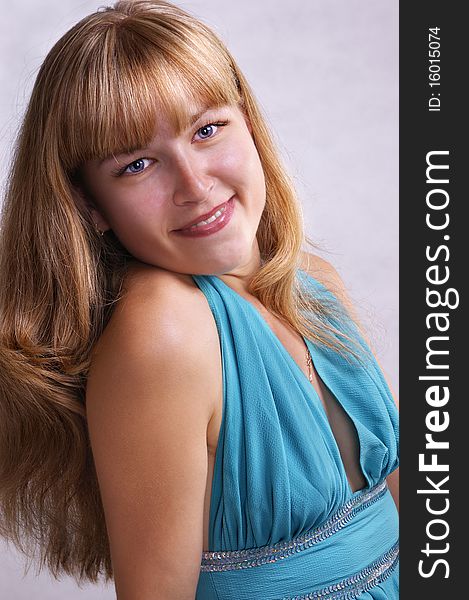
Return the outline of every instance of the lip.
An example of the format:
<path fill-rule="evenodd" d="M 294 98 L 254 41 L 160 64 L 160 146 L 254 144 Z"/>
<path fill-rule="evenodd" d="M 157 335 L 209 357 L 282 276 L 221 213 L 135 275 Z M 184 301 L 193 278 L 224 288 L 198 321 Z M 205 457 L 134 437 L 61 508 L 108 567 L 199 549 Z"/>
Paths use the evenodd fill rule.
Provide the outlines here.
<path fill-rule="evenodd" d="M 196 218 L 182 228 L 180 229 L 174 230 L 174 233 L 188 237 L 201 237 L 213 234 L 226 226 L 231 219 L 234 209 L 234 195 L 229 200 L 215 207 L 209 212 Z M 213 222 L 193 228 L 191 226 L 203 220 L 207 220 L 223 207 L 225 207 L 224 212 Z"/>
<path fill-rule="evenodd" d="M 204 214 L 200 215 L 196 218 L 182 227 L 176 230 L 177 231 L 188 229 L 193 225 L 203 220 L 206 220 L 212 216 L 221 208 L 226 205 L 228 201 L 226 201 L 213 208 L 211 211 Z"/>

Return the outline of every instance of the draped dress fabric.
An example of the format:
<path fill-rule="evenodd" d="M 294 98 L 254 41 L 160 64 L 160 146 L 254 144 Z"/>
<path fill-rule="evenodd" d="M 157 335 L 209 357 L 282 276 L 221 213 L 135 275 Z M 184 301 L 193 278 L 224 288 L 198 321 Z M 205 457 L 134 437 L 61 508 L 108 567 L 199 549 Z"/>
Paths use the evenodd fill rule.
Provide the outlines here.
<path fill-rule="evenodd" d="M 304 338 L 319 377 L 351 419 L 357 434 L 360 467 L 367 487 L 354 492 L 349 484 L 340 453 L 325 411 L 317 392 L 257 309 L 215 275 L 192 275 L 193 279 L 205 296 L 215 319 L 220 341 L 223 376 L 223 412 L 215 460 L 209 516 L 209 547 L 202 557 L 196 600 L 273 600 L 318 598 L 334 600 L 358 597 L 362 600 L 394 600 L 399 597 L 398 514 L 385 478 L 398 467 L 398 411 L 381 371 L 372 354 L 364 365 L 346 359 L 334 351 Z M 342 306 L 323 285 L 302 270 L 298 270 L 298 277 L 315 296 Z M 349 329 L 364 349 L 369 348 L 349 318 Z"/>

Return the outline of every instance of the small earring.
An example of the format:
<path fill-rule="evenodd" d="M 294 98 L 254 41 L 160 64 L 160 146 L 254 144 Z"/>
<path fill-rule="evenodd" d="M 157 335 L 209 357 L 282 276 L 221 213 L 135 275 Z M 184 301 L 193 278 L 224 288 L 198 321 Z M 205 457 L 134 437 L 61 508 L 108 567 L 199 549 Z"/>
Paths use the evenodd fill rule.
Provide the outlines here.
<path fill-rule="evenodd" d="M 101 237 L 104 235 L 104 231 L 101 231 L 99 228 L 97 223 L 94 223 L 96 231 Z"/>

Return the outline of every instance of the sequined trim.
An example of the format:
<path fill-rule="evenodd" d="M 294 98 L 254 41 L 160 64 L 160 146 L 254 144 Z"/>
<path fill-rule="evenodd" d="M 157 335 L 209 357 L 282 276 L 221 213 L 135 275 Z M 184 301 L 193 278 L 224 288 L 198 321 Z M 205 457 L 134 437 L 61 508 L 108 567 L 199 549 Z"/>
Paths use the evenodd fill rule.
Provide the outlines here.
<path fill-rule="evenodd" d="M 398 541 L 393 547 L 376 561 L 356 574 L 341 581 L 314 592 L 304 595 L 283 597 L 282 600 L 310 600 L 314 599 L 329 600 L 352 600 L 356 598 L 361 594 L 370 590 L 378 584 L 386 580 L 394 570 L 398 563 L 399 551 Z"/>
<path fill-rule="evenodd" d="M 349 500 L 335 513 L 320 526 L 286 542 L 279 542 L 271 546 L 265 546 L 233 551 L 217 551 L 203 552 L 200 572 L 222 571 L 255 567 L 268 563 L 272 563 L 308 548 L 328 538 L 343 528 L 354 518 L 356 514 L 381 498 L 387 492 L 387 484 L 385 479 L 368 490 Z"/>

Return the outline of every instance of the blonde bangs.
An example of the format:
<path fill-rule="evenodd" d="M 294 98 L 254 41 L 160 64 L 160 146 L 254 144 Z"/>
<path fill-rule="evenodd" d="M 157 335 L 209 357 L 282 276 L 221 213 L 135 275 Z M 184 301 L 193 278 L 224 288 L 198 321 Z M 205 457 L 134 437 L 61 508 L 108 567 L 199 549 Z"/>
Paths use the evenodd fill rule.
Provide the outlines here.
<path fill-rule="evenodd" d="M 163 114 L 168 117 L 178 135 L 188 127 L 194 110 L 230 104 L 239 104 L 241 100 L 237 79 L 228 54 L 224 52 L 216 38 L 185 35 L 154 22 L 127 17 L 124 21 L 99 29 L 91 47 L 69 48 L 67 54 L 76 50 L 74 58 L 75 68 L 70 70 L 70 82 L 63 82 L 56 96 L 56 105 L 51 112 L 53 116 L 51 123 L 60 130 L 56 138 L 61 146 L 57 149 L 61 162 L 69 173 L 75 171 L 84 161 L 103 158 L 147 146 L 157 131 L 159 115 Z"/>

